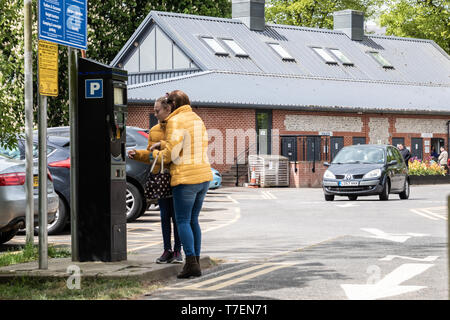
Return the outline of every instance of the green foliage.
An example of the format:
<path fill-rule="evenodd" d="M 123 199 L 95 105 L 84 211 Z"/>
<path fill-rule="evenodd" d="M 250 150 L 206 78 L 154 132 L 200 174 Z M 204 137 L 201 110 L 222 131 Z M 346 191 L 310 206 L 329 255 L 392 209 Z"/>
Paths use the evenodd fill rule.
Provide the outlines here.
<path fill-rule="evenodd" d="M 448 0 L 392 0 L 387 3 L 388 9 L 380 17 L 380 25 L 386 27 L 386 34 L 402 37 L 408 37 L 426 39 L 430 39 L 434 41 L 450 55 L 450 9 Z"/>
<path fill-rule="evenodd" d="M 266 3 L 266 20 L 271 23 L 291 25 L 302 26 L 314 28 L 318 28 L 333 29 L 333 12 L 348 9 L 363 11 L 366 19 L 370 17 L 374 14 L 376 7 L 383 1 L 377 0 L 292 0 L 268 0 Z"/>
<path fill-rule="evenodd" d="M 18 115 L 24 114 L 24 76 L 23 47 L 18 39 L 23 38 L 23 15 L 22 8 L 23 4 L 19 1 L 11 0 L 0 0 L 0 4 L 2 12 L 0 16 L 0 42 L 2 45 L 0 47 L 0 145 L 11 145 L 16 142 L 15 135 L 24 124 L 24 117 Z"/>
<path fill-rule="evenodd" d="M 88 44 L 87 57 L 108 64 L 115 56 L 151 10 L 166 11 L 210 16 L 231 17 L 231 1 L 227 0 L 160 0 L 156 1 L 144 0 L 88 0 Z M 0 18 L 0 77 L 0 144 L 11 146 L 15 143 L 15 134 L 24 131 L 24 56 L 23 1 L 11 0 L 0 0 L 1 13 Z M 49 97 L 48 102 L 48 126 L 68 125 L 69 117 L 68 88 L 68 64 L 67 60 L 68 50 L 66 46 L 59 46 L 59 94 L 57 98 Z M 33 0 L 33 55 L 34 95 L 33 100 L 35 115 L 35 129 L 37 125 L 37 116 L 36 112 L 38 103 L 37 84 L 37 17 L 36 12 L 37 0 Z"/>

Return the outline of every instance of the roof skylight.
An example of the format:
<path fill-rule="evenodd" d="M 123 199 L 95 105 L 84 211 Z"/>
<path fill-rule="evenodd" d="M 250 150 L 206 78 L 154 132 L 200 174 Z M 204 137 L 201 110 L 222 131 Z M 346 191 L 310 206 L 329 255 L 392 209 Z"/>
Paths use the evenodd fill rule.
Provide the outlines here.
<path fill-rule="evenodd" d="M 372 57 L 385 68 L 393 68 L 393 65 L 382 56 L 381 55 L 379 52 L 369 52 Z"/>
<path fill-rule="evenodd" d="M 234 40 L 230 39 L 222 39 L 223 42 L 233 51 L 236 56 L 247 57 L 249 56 Z"/>
<path fill-rule="evenodd" d="M 214 38 L 208 37 L 202 37 L 202 39 L 216 55 L 229 55 L 229 54 Z"/>
<path fill-rule="evenodd" d="M 316 47 L 312 47 L 312 48 L 326 63 L 333 64 L 337 64 L 337 62 L 327 51 L 322 48 Z"/>
<path fill-rule="evenodd" d="M 268 44 L 283 60 L 294 61 L 296 60 L 279 44 L 277 43 L 268 43 Z"/>
<path fill-rule="evenodd" d="M 339 49 L 330 49 L 331 52 L 340 60 L 342 64 L 347 65 L 353 65 L 353 62 L 348 59 Z"/>

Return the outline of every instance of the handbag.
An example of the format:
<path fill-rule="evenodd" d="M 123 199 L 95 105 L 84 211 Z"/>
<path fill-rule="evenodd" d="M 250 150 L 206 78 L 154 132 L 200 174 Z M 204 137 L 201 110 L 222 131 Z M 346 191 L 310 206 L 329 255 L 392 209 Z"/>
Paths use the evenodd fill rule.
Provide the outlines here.
<path fill-rule="evenodd" d="M 154 160 L 150 169 L 148 172 L 144 187 L 144 195 L 146 198 L 151 200 L 156 199 L 161 199 L 168 198 L 172 196 L 172 192 L 170 184 L 171 176 L 167 169 L 164 172 L 164 165 L 163 156 L 161 153 L 161 169 L 159 173 L 153 173 L 154 168 L 156 164 L 159 154 Z"/>

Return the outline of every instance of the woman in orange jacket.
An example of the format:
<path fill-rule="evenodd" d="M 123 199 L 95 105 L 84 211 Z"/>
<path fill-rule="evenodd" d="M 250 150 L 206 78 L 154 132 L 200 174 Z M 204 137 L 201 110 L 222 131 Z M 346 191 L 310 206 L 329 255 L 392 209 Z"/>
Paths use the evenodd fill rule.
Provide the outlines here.
<path fill-rule="evenodd" d="M 201 275 L 201 270 L 199 265 L 201 245 L 201 231 L 198 219 L 206 194 L 209 188 L 209 183 L 213 178 L 211 169 L 207 154 L 208 146 L 208 138 L 205 126 L 201 118 L 192 110 L 188 96 L 180 90 L 176 90 L 167 95 L 167 102 L 172 106 L 172 113 L 166 118 L 165 143 L 155 144 L 151 147 L 154 158 L 161 159 L 160 154 L 162 154 L 164 162 L 171 161 L 170 168 L 171 182 L 175 213 L 178 230 L 186 258 L 186 262 L 178 278 L 187 278 Z"/>
<path fill-rule="evenodd" d="M 155 261 L 158 263 L 183 263 L 181 251 L 181 244 L 177 228 L 172 197 L 166 199 L 159 199 L 158 202 L 160 210 L 162 234 L 163 235 L 164 253 Z M 151 128 L 149 135 L 148 145 L 147 149 L 139 150 L 130 150 L 128 153 L 129 158 L 146 163 L 151 163 L 150 158 L 151 154 L 150 149 L 156 142 L 160 145 L 165 146 L 165 142 L 163 141 L 165 134 L 165 128 L 166 124 L 164 120 L 167 118 L 171 110 L 171 106 L 166 101 L 166 97 L 162 97 L 157 99 L 154 106 L 155 116 L 158 119 L 159 123 Z M 173 250 L 172 252 L 171 239 L 171 219 L 173 223 L 174 241 L 175 241 Z M 156 163 L 153 173 L 158 173 L 160 170 L 160 165 Z"/>

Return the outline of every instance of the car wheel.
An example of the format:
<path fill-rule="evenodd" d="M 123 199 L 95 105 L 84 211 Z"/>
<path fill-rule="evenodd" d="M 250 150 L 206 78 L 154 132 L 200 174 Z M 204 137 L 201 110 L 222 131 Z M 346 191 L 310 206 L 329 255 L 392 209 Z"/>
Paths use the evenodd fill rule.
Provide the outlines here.
<path fill-rule="evenodd" d="M 348 196 L 348 198 L 350 201 L 354 201 L 357 200 L 358 196 Z"/>
<path fill-rule="evenodd" d="M 407 199 L 409 198 L 410 190 L 410 185 L 408 180 L 405 181 L 405 187 L 403 191 L 399 195 L 400 199 Z"/>
<path fill-rule="evenodd" d="M 126 214 L 127 222 L 132 222 L 136 220 L 139 216 L 141 213 L 142 208 L 143 204 L 143 199 L 141 194 L 137 187 L 132 184 L 128 182 L 127 181 L 126 200 Z"/>
<path fill-rule="evenodd" d="M 389 180 L 386 180 L 386 181 L 383 187 L 381 194 L 379 195 L 379 199 L 383 201 L 385 201 L 389 200 L 389 196 L 390 186 Z"/>
<path fill-rule="evenodd" d="M 333 201 L 335 197 L 334 195 L 326 195 L 325 193 L 325 200 L 328 201 Z"/>
<path fill-rule="evenodd" d="M 14 229 L 12 230 L 7 231 L 3 232 L 0 232 L 0 244 L 2 244 L 8 242 L 10 240 L 17 234 L 18 230 Z"/>
<path fill-rule="evenodd" d="M 67 223 L 69 215 L 69 211 L 65 202 L 60 195 L 59 200 L 59 207 L 57 213 L 56 211 L 55 219 L 52 223 L 47 225 L 47 231 L 49 235 L 55 235 L 61 233 L 65 227 Z M 37 232 L 38 228 L 36 228 Z"/>

